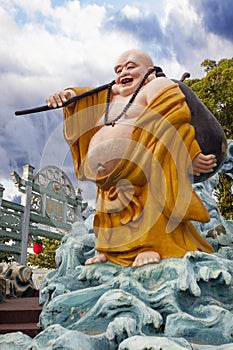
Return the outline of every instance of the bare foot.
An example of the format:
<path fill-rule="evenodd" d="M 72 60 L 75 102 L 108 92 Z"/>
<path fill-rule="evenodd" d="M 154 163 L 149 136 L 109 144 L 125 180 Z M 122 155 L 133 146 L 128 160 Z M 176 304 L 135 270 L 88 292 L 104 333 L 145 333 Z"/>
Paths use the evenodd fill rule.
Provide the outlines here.
<path fill-rule="evenodd" d="M 146 252 L 139 253 L 135 259 L 132 265 L 132 267 L 138 267 L 143 266 L 148 264 L 152 264 L 159 263 L 161 259 L 160 260 L 160 256 L 157 252 L 153 251 L 144 251 Z"/>
<path fill-rule="evenodd" d="M 107 261 L 105 254 L 101 253 L 102 254 L 99 254 L 95 256 L 92 258 L 87 259 L 85 263 L 85 265 L 94 264 L 103 263 Z"/>

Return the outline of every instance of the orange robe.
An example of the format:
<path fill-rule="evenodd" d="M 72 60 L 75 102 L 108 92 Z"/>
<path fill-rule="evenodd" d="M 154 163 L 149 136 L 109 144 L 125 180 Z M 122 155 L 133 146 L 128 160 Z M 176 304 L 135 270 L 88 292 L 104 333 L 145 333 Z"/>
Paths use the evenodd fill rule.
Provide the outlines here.
<path fill-rule="evenodd" d="M 118 166 L 108 175 L 95 178 L 89 169 L 87 155 L 89 143 L 92 137 L 98 130 L 97 123 L 104 113 L 106 97 L 106 90 L 84 98 L 77 102 L 74 108 L 64 108 L 64 133 L 71 150 L 76 173 L 79 179 L 95 181 L 97 188 L 97 204 L 94 222 L 94 230 L 97 237 L 96 250 L 105 254 L 108 261 L 121 265 L 131 265 L 137 255 L 141 252 L 149 250 L 154 250 L 158 252 L 162 259 L 172 257 L 182 257 L 189 251 L 197 250 L 212 253 L 213 249 L 200 235 L 189 220 L 209 222 L 209 215 L 204 205 L 193 189 L 189 178 L 188 169 L 193 159 L 201 150 L 195 138 L 195 130 L 190 123 L 191 115 L 183 94 L 176 83 L 161 91 L 148 105 L 139 116 L 134 126 L 131 142 Z M 78 95 L 89 89 L 74 89 Z"/>

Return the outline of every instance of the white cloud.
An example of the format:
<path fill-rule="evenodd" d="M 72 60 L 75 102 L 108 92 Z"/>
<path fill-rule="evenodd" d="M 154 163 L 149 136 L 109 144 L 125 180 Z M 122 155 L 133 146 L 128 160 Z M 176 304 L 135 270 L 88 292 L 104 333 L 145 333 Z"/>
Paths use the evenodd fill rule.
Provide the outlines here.
<path fill-rule="evenodd" d="M 94 5 L 81 8 L 78 1 L 66 2 L 63 7 L 50 8 L 48 0 L 45 5 L 39 8 L 39 2 L 36 1 L 28 7 L 28 1 L 21 0 L 17 4 L 22 6 L 24 11 L 30 14 L 32 20 L 23 24 L 19 27 L 5 12 L 4 19 L 6 26 L 4 27 L 5 33 L 3 44 L 0 49 L 0 54 L 4 59 L 4 63 L 8 71 L 6 83 L 10 85 L 21 86 L 27 93 L 36 89 L 44 92 L 46 98 L 48 93 L 60 88 L 63 88 L 64 84 L 90 84 L 95 81 L 104 83 L 106 78 L 113 73 L 112 69 L 113 61 L 121 49 L 124 50 L 132 43 L 134 47 L 136 40 L 130 35 L 121 36 L 116 32 L 106 32 L 101 29 L 105 15 L 105 11 L 104 7 Z M 33 20 L 33 14 L 38 9 L 46 16 L 41 23 Z M 12 72 L 16 72 L 16 76 L 12 75 Z"/>
<path fill-rule="evenodd" d="M 2 8 L 0 8 L 0 14 L 1 32 L 1 40 L 3 43 L 3 37 L 4 39 L 7 35 L 8 37 L 10 33 L 17 31 L 18 27 L 17 25 L 11 16 Z"/>
<path fill-rule="evenodd" d="M 127 18 L 132 20 L 136 20 L 137 19 L 141 16 L 139 8 L 127 5 L 122 9 L 122 14 Z"/>
<path fill-rule="evenodd" d="M 1 183 L 5 189 L 5 191 L 3 193 L 3 199 L 11 201 L 16 197 L 20 195 L 20 193 L 16 187 L 13 182 L 13 180 L 3 179 L 1 182 Z"/>
<path fill-rule="evenodd" d="M 26 0 L 11 0 L 12 7 L 14 4 L 15 6 L 18 10 L 18 12 L 21 7 L 23 10 L 27 15 L 27 16 L 33 20 L 37 17 L 35 16 L 40 13 L 41 14 L 45 16 L 52 11 L 51 7 L 51 3 L 50 0 L 42 0 L 44 1 L 38 0 L 34 0 L 30 1 Z"/>
<path fill-rule="evenodd" d="M 0 153 L 1 161 L 0 176 L 5 179 L 7 174 L 29 161 L 33 163 L 36 168 L 45 163 L 55 161 L 70 169 L 67 158 L 67 146 L 64 141 L 61 127 L 62 117 L 61 113 L 51 112 L 44 114 L 16 118 L 13 114 L 15 110 L 28 108 L 43 104 L 46 97 L 56 91 L 68 86 L 94 86 L 103 84 L 113 79 L 113 66 L 119 54 L 125 50 L 134 47 L 145 49 L 149 47 L 156 64 L 161 66 L 169 77 L 180 78 L 184 71 L 189 70 L 193 78 L 204 74 L 200 65 L 205 58 L 218 59 L 225 57 L 232 57 L 233 44 L 213 34 L 207 33 L 188 0 L 162 0 L 158 2 L 151 0 L 143 2 L 136 6 L 133 1 L 124 2 L 115 2 L 113 7 L 104 2 L 100 5 L 95 4 L 94 0 L 87 6 L 84 2 L 67 0 L 61 5 L 52 6 L 50 0 L 0 0 L 0 70 L 2 85 L 0 97 L 1 110 L 0 120 L 2 132 L 0 142 Z M 127 19 L 136 22 L 138 18 L 143 26 L 143 18 L 148 19 L 150 14 L 157 17 L 161 26 L 161 32 L 164 36 L 164 42 L 160 42 L 153 32 L 146 45 L 137 35 L 137 32 L 127 26 Z M 125 26 L 116 29 L 114 25 L 119 18 L 120 13 L 126 17 Z M 191 37 L 197 46 L 190 42 Z M 59 155 L 56 159 L 57 149 L 59 149 Z"/>
<path fill-rule="evenodd" d="M 94 86 L 103 84 L 113 79 L 113 71 L 112 67 L 119 52 L 127 49 L 129 44 L 136 41 L 130 34 L 123 37 L 117 32 L 102 30 L 105 13 L 105 9 L 101 6 L 91 5 L 81 8 L 78 1 L 65 1 L 63 7 L 52 8 L 49 1 L 42 2 L 32 1 L 15 1 L 9 2 L 0 0 L 0 29 L 3 34 L 1 38 L 0 53 L 1 58 L 0 65 L 1 79 L 4 83 L 2 87 L 0 98 L 1 107 L 1 127 L 4 132 L 1 139 L 0 152 L 2 156 L 0 174 L 1 178 L 5 178 L 12 170 L 21 171 L 18 167 L 28 162 L 37 167 L 42 163 L 42 157 L 48 141 L 54 129 L 62 120 L 62 115 L 50 112 L 45 116 L 44 114 L 21 117 L 14 117 L 14 111 L 44 104 L 45 98 L 52 93 L 65 87 L 77 85 L 84 86 Z M 55 159 L 55 151 L 59 148 L 60 154 L 67 151 L 67 144 L 59 142 L 63 136 L 61 129 L 59 136 L 54 141 L 53 159 Z M 52 157 L 47 161 L 52 162 Z"/>
<path fill-rule="evenodd" d="M 179 76 L 185 71 L 189 71 L 192 78 L 200 77 L 204 77 L 204 70 L 200 65 L 206 58 L 213 59 L 217 61 L 224 57 L 232 57 L 233 47 L 233 43 L 223 38 L 211 33 L 207 32 L 202 22 L 200 14 L 197 13 L 190 0 L 177 0 L 176 2 L 169 0 L 164 0 L 164 16 L 159 18 L 161 24 L 165 34 L 168 35 L 170 42 L 170 50 L 172 59 L 164 57 L 162 61 L 164 62 L 164 66 L 172 77 L 171 72 L 175 72 Z"/>
<path fill-rule="evenodd" d="M 53 20 L 56 25 L 56 29 L 58 30 L 60 34 L 64 34 L 68 36 L 77 40 L 85 40 L 91 38 L 94 40 L 99 33 L 98 32 L 103 22 L 105 15 L 106 11 L 104 7 L 95 5 L 89 5 L 83 8 L 79 6 L 81 5 L 77 0 L 72 2 L 68 2 L 66 8 L 62 7 L 58 7 L 54 9 L 53 14 Z"/>

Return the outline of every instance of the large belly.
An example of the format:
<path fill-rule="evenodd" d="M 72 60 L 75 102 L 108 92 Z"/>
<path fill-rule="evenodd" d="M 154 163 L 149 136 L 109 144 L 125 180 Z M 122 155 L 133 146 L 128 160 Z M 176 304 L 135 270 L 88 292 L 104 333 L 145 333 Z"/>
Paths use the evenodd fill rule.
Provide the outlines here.
<path fill-rule="evenodd" d="M 107 175 L 112 172 L 122 159 L 130 143 L 132 136 L 133 125 L 125 125 L 117 124 L 113 127 L 109 126 L 103 126 L 93 137 L 89 145 L 88 156 L 88 161 L 89 169 L 97 176 L 102 176 Z"/>

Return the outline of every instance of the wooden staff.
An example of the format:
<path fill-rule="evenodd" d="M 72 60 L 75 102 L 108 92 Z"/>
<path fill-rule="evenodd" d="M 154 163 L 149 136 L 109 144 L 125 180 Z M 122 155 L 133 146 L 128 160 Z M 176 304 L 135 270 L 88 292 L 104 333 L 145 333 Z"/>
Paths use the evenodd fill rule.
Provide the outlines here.
<path fill-rule="evenodd" d="M 90 90 L 82 94 L 75 96 L 71 98 L 66 102 L 64 102 L 62 106 L 58 106 L 54 108 L 47 105 L 40 106 L 29 109 L 16 111 L 14 115 L 18 116 L 35 113 L 52 110 L 64 107 L 70 104 L 83 98 L 91 95 L 92 94 L 97 93 L 104 90 L 108 88 L 109 84 L 105 84 L 103 85 L 98 87 Z M 111 84 L 114 82 L 110 83 Z"/>
<path fill-rule="evenodd" d="M 215 167 L 213 172 L 207 174 L 205 173 L 201 174 L 201 176 L 194 176 L 193 182 L 197 182 L 204 181 L 216 172 L 220 167 L 224 161 L 227 153 L 227 139 L 221 126 L 217 120 L 211 112 L 191 89 L 185 84 L 182 82 L 191 75 L 185 72 L 180 80 L 170 79 L 174 82 L 178 84 L 185 97 L 191 113 L 191 123 L 195 129 L 195 137 L 199 144 L 203 154 L 215 154 L 217 162 L 217 166 Z M 110 84 L 114 84 L 115 81 L 90 90 L 80 95 L 71 98 L 60 107 L 53 108 L 47 106 L 47 105 L 30 109 L 18 111 L 14 112 L 16 116 L 51 110 L 62 107 L 95 93 L 99 92 L 108 88 Z M 155 66 L 156 77 L 161 77 L 165 76 L 161 68 Z"/>
<path fill-rule="evenodd" d="M 15 114 L 17 116 L 35 113 L 51 110 L 61 108 L 66 106 L 85 97 L 89 96 L 95 93 L 97 93 L 106 89 L 107 89 L 110 84 L 112 85 L 116 82 L 115 81 L 114 79 L 111 83 L 107 84 L 105 84 L 96 88 L 90 90 L 80 95 L 76 96 L 73 97 L 66 102 L 64 102 L 62 106 L 58 106 L 54 108 L 47 105 L 42 106 L 24 110 L 16 111 Z M 156 76 L 165 76 L 165 75 L 160 67 L 156 66 L 154 66 L 154 69 L 156 73 Z"/>

